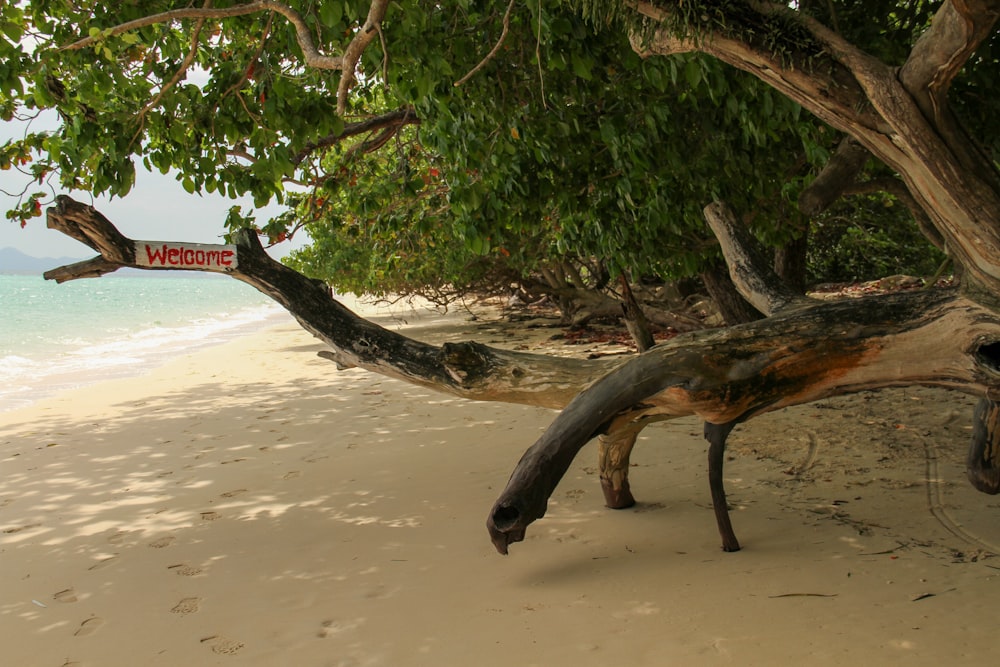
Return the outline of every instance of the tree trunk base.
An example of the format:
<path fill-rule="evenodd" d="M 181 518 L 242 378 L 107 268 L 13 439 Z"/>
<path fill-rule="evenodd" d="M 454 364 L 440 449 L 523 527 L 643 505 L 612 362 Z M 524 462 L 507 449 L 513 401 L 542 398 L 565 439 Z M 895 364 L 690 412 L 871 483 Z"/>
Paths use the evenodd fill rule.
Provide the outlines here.
<path fill-rule="evenodd" d="M 630 490 L 630 486 L 626 477 L 616 489 L 611 480 L 601 477 L 601 486 L 605 499 L 605 503 L 608 508 L 617 510 L 622 509 L 626 509 L 634 506 L 636 502 Z"/>

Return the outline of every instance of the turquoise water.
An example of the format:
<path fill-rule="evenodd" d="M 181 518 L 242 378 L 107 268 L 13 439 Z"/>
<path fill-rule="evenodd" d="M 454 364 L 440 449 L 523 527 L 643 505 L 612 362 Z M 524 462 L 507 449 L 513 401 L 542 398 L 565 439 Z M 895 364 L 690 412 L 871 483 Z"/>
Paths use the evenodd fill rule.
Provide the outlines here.
<path fill-rule="evenodd" d="M 59 285 L 32 275 L 0 275 L 0 411 L 18 408 L 54 391 L 120 376 L 139 374 L 173 356 L 229 340 L 244 333 L 289 320 L 286 311 L 249 286 L 224 276 L 164 276 L 139 273 L 73 281 Z"/>

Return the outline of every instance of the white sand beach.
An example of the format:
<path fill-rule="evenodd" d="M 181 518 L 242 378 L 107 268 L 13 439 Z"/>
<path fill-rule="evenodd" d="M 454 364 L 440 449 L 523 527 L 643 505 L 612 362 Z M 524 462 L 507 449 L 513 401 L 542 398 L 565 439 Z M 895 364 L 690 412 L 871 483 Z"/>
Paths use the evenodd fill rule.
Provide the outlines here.
<path fill-rule="evenodd" d="M 995 605 L 1000 593 L 1000 499 L 973 491 L 962 474 L 972 398 L 937 390 L 911 389 L 832 400 L 762 417 L 733 432 L 726 476 L 741 553 L 722 553 L 710 504 L 701 424 L 693 418 L 648 427 L 633 456 L 632 487 L 640 504 L 622 512 L 603 508 L 593 444 L 585 448 L 552 498 L 548 513 L 505 558 L 495 553 L 485 530 L 485 517 L 519 457 L 554 417 L 550 410 L 458 400 L 359 370 L 340 371 L 314 354 L 324 346 L 291 324 L 172 360 L 144 376 L 100 382 L 0 416 L 0 664 L 14 667 L 231 665 L 307 667 L 713 665 L 995 665 Z M 436 341 L 473 338 L 477 328 L 460 314 L 421 317 L 404 313 L 410 334 Z"/>

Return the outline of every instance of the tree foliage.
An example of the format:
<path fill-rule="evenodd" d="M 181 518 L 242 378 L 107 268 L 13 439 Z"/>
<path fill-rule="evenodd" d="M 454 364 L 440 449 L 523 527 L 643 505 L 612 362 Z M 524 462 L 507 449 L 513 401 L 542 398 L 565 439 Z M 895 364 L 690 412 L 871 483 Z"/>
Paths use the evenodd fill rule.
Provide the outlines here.
<path fill-rule="evenodd" d="M 0 149 L 0 166 L 22 167 L 39 186 L 124 196 L 132 187 L 137 167 L 174 174 L 187 191 L 252 197 L 258 206 L 276 199 L 289 204 L 286 214 L 258 223 L 251 212 L 231 211 L 229 228 L 258 225 L 272 241 L 305 227 L 315 242 L 294 259 L 295 266 L 347 289 L 379 293 L 475 288 L 508 283 L 564 258 L 596 258 L 616 272 L 671 277 L 693 275 L 720 256 L 702 220 L 701 207 L 717 197 L 731 201 L 767 242 L 777 245 L 803 233 L 807 223 L 790 204 L 835 146 L 835 135 L 756 78 L 729 69 L 699 54 L 643 60 L 630 49 L 627 20 L 591 13 L 588 21 L 570 5 L 511 3 L 507 8 L 471 0 L 444 5 L 405 1 L 394 7 L 360 58 L 355 84 L 346 98 L 342 72 L 309 65 L 300 27 L 328 54 L 346 52 L 357 39 L 371 5 L 361 2 L 215 3 L 200 10 L 175 2 L 110 3 L 88 8 L 57 1 L 4 5 L 0 105 L 6 120 L 53 109 L 63 118 L 59 130 L 30 132 Z M 8 217 L 23 220 L 37 216 L 50 195 L 38 187 Z M 838 20 L 864 23 L 858 10 Z"/>

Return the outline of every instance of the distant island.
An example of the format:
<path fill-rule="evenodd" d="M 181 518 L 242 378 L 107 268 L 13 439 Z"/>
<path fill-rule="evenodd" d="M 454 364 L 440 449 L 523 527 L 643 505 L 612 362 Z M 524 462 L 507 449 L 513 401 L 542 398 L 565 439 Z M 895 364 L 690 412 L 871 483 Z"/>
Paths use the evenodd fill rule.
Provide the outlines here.
<path fill-rule="evenodd" d="M 40 275 L 45 271 L 67 264 L 80 261 L 84 258 L 65 257 L 49 258 L 51 257 L 42 258 L 30 256 L 14 248 L 5 247 L 0 249 L 0 273 L 9 274 L 21 274 Z"/>

